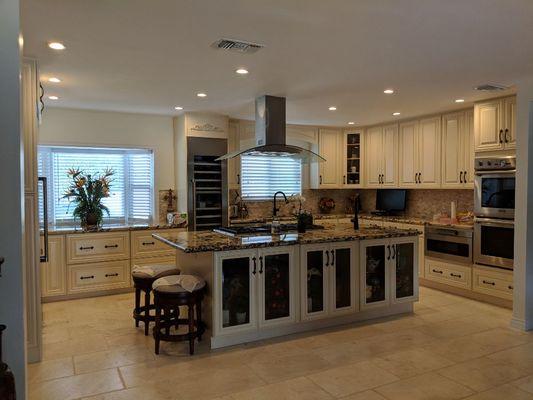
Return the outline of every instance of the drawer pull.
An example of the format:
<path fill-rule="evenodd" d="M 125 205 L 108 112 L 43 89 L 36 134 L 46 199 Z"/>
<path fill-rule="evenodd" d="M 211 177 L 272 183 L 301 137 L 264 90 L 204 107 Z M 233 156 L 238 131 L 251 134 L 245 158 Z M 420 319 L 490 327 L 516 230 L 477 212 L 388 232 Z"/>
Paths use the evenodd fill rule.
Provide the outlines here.
<path fill-rule="evenodd" d="M 95 278 L 94 275 L 90 275 L 92 276 L 82 276 L 81 275 L 80 280 L 93 279 Z"/>
<path fill-rule="evenodd" d="M 511 290 L 515 289 L 514 288 L 512 285 L 508 285 L 508 289 Z"/>
<path fill-rule="evenodd" d="M 94 246 L 90 246 L 86 247 L 81 246 L 79 249 L 80 250 L 93 250 L 94 248 Z"/>
<path fill-rule="evenodd" d="M 145 246 L 151 245 L 155 245 L 155 242 L 142 242 L 142 245 Z"/>
<path fill-rule="evenodd" d="M 112 274 L 105 274 L 106 279 L 108 277 L 116 277 L 120 275 L 118 273 L 114 273 Z"/>
<path fill-rule="evenodd" d="M 450 273 L 450 275 L 453 277 L 460 278 L 463 276 L 459 274 Z"/>
<path fill-rule="evenodd" d="M 443 274 L 443 271 L 434 269 L 431 271 L 435 273 Z"/>
<path fill-rule="evenodd" d="M 108 248 L 118 248 L 118 244 L 113 244 L 115 245 L 107 245 L 103 246 L 107 249 Z"/>
<path fill-rule="evenodd" d="M 483 280 L 482 281 L 483 284 L 488 284 L 494 286 L 495 286 L 495 282 Z"/>

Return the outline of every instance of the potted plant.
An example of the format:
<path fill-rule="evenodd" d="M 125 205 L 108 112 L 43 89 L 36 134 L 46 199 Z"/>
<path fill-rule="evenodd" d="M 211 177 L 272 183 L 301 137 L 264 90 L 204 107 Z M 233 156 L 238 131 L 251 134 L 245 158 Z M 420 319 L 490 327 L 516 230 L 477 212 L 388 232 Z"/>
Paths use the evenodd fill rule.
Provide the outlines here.
<path fill-rule="evenodd" d="M 75 204 L 73 215 L 75 219 L 79 219 L 83 229 L 90 230 L 96 229 L 102 224 L 104 212 L 109 216 L 109 210 L 106 206 L 102 204 L 102 200 L 110 196 L 110 190 L 112 181 L 112 177 L 114 173 L 111 169 L 107 169 L 103 174 L 94 176 L 90 174 L 86 174 L 78 169 L 70 169 L 67 174 L 72 178 L 72 182 L 62 198 L 67 198 L 70 202 Z"/>
<path fill-rule="evenodd" d="M 290 201 L 294 202 L 298 202 L 298 206 L 292 214 L 296 217 L 297 223 L 297 229 L 299 233 L 305 233 L 307 228 L 313 224 L 313 219 L 312 214 L 308 212 L 303 209 L 303 203 L 305 202 L 305 198 L 300 195 L 294 195 L 290 197 Z"/>

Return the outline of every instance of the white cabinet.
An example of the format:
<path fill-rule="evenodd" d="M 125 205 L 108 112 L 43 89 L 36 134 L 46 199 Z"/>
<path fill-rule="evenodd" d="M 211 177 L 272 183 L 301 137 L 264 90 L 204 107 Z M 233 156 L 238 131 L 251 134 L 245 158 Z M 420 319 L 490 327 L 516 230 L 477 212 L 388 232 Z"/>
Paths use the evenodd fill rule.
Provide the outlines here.
<path fill-rule="evenodd" d="M 372 187 L 376 188 L 383 187 L 393 187 L 397 185 L 398 157 L 398 124 L 379 126 L 368 128 L 366 134 L 365 146 L 366 150 L 365 154 L 367 177 L 367 187 Z"/>
<path fill-rule="evenodd" d="M 363 135 L 361 131 L 345 131 L 343 137 L 343 145 L 342 150 L 343 154 L 342 173 L 342 184 L 343 188 L 358 188 L 362 186 L 362 172 L 361 168 L 363 164 L 361 163 L 362 147 L 362 141 Z"/>
<path fill-rule="evenodd" d="M 390 239 L 382 239 L 362 241 L 360 245 L 360 304 L 361 310 L 365 310 L 387 306 L 393 303 L 411 302 L 418 300 L 418 240 L 416 236 Z"/>
<path fill-rule="evenodd" d="M 343 242 L 339 243 L 312 244 L 300 246 L 301 307 L 302 320 L 313 320 L 346 313 L 354 313 L 357 309 L 357 271 L 356 264 L 358 256 L 356 242 Z"/>
<path fill-rule="evenodd" d="M 65 242 L 65 237 L 61 235 L 54 235 L 49 236 L 48 245 L 48 261 L 41 264 L 40 274 L 41 282 L 41 295 L 43 298 L 66 295 L 67 291 L 66 278 Z"/>
<path fill-rule="evenodd" d="M 400 124 L 400 176 L 399 183 L 401 187 L 431 188 L 440 186 L 441 134 L 440 131 L 441 119 L 439 115 L 438 117 L 427 118 L 417 121 L 411 121 Z"/>
<path fill-rule="evenodd" d="M 241 170 L 240 156 L 227 160 L 228 184 L 228 189 L 240 189 L 240 178 Z M 240 143 L 239 126 L 238 122 L 230 121 L 229 124 L 227 145 L 227 149 L 228 153 L 240 150 Z"/>
<path fill-rule="evenodd" d="M 331 129 L 319 129 L 319 153 L 326 161 L 319 163 L 319 171 L 318 188 L 338 188 L 342 186 L 341 173 L 341 168 L 342 156 L 341 152 L 342 142 L 342 135 L 339 130 Z"/>
<path fill-rule="evenodd" d="M 481 152 L 514 149 L 516 145 L 516 96 L 500 99 L 496 99 L 475 104 L 474 109 L 475 152 Z"/>
<path fill-rule="evenodd" d="M 282 246 L 282 247 L 221 252 L 215 254 L 215 297 L 214 306 L 215 321 L 214 332 L 215 336 L 228 334 L 254 332 L 261 328 L 296 323 L 297 297 L 296 291 L 297 283 L 294 256 L 294 246 Z"/>
<path fill-rule="evenodd" d="M 473 111 L 467 111 L 447 114 L 442 117 L 442 188 L 469 188 L 473 187 L 474 166 L 473 129 Z"/>

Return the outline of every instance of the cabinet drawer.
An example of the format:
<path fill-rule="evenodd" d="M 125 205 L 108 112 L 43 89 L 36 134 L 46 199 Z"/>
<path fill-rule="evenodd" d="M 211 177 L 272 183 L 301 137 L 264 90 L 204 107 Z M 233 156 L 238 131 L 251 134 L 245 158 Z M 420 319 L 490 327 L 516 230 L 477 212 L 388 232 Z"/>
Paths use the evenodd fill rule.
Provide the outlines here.
<path fill-rule="evenodd" d="M 182 231 L 182 229 L 175 229 L 171 230 L 151 230 L 135 231 L 131 232 L 131 239 L 132 257 L 133 259 L 147 257 L 151 257 L 173 255 L 175 254 L 175 250 L 168 245 L 152 237 L 152 233 L 156 233 L 165 237 L 177 232 Z"/>
<path fill-rule="evenodd" d="M 483 267 L 475 266 L 473 270 L 473 291 L 509 300 L 513 300 L 513 275 L 511 271 L 507 272 L 506 271 L 490 270 Z"/>
<path fill-rule="evenodd" d="M 472 267 L 433 260 L 429 258 L 425 258 L 425 278 L 431 280 L 457 287 L 467 289 L 471 289 L 472 283 Z"/>
<path fill-rule="evenodd" d="M 129 260 L 123 260 L 121 261 L 104 262 L 100 263 L 75 265 L 68 267 L 68 288 L 69 294 L 76 293 L 115 289 L 128 287 L 130 286 L 129 267 Z"/>
<path fill-rule="evenodd" d="M 129 250 L 129 232 L 117 232 L 113 233 L 93 233 L 70 235 L 67 236 L 67 263 L 72 264 L 127 259 L 130 257 Z"/>

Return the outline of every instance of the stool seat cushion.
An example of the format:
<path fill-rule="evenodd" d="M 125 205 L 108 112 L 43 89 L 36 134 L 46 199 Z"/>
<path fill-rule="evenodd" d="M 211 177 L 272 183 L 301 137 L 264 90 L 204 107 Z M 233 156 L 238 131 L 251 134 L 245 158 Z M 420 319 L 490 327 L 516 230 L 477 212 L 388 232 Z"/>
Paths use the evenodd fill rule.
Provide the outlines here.
<path fill-rule="evenodd" d="M 138 266 L 136 264 L 132 270 L 132 276 L 135 278 L 157 279 L 158 278 L 170 275 L 180 275 L 180 270 L 176 266 L 170 265 L 152 265 Z"/>
<path fill-rule="evenodd" d="M 174 293 L 193 292 L 201 289 L 205 287 L 206 283 L 204 279 L 200 277 L 193 275 L 171 275 L 169 276 L 162 277 L 153 282 L 152 289 L 161 292 L 170 293 Z"/>

